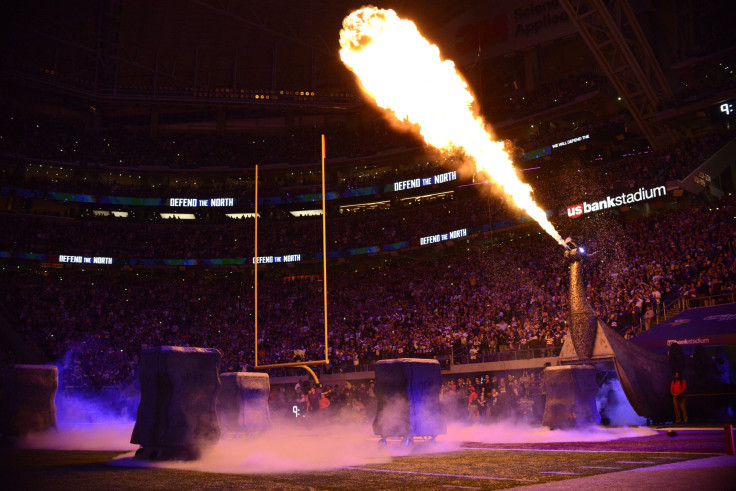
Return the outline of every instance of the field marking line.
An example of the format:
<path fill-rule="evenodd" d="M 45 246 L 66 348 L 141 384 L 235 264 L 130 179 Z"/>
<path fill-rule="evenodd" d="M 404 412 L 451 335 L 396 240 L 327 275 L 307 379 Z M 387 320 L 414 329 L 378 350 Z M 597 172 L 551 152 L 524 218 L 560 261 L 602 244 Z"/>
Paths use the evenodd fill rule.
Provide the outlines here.
<path fill-rule="evenodd" d="M 657 464 L 657 462 L 647 461 L 616 461 L 616 463 L 623 464 Z"/>
<path fill-rule="evenodd" d="M 554 471 L 540 471 L 540 474 L 546 474 L 565 475 L 580 475 L 580 474 L 572 472 Z"/>
<path fill-rule="evenodd" d="M 504 451 L 517 451 L 540 452 L 559 452 L 582 453 L 629 453 L 652 454 L 677 454 L 681 455 L 685 454 L 690 455 L 715 456 L 723 455 L 723 453 L 707 452 L 670 451 L 650 451 L 638 450 L 634 451 L 618 450 L 596 450 L 574 449 L 554 449 L 532 448 L 508 448 L 486 447 L 460 447 L 460 450 L 481 450 Z"/>
<path fill-rule="evenodd" d="M 580 466 L 580 468 L 585 469 L 621 469 L 621 467 L 615 466 Z"/>
<path fill-rule="evenodd" d="M 477 487 L 460 486 L 454 485 L 443 485 L 439 487 L 448 488 L 452 488 L 467 489 L 471 489 L 478 490 L 483 488 Z"/>
<path fill-rule="evenodd" d="M 446 477 L 451 477 L 472 479 L 495 480 L 528 482 L 539 482 L 535 479 L 511 478 L 502 477 L 482 476 L 465 475 L 436 473 L 432 473 L 413 471 L 409 471 L 386 469 L 379 469 L 360 467 L 346 467 L 343 469 L 350 469 L 367 471 L 393 473 L 431 476 Z"/>

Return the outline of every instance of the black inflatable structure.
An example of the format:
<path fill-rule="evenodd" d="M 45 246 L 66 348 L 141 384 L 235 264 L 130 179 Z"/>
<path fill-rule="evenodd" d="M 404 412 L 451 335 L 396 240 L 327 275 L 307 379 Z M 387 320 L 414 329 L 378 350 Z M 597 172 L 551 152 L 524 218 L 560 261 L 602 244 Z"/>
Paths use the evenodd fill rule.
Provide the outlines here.
<path fill-rule="evenodd" d="M 553 429 L 564 429 L 594 425 L 599 423 L 599 416 L 597 412 L 595 399 L 598 389 L 595 368 L 590 366 L 573 365 L 571 366 L 559 366 L 546 368 L 544 372 L 544 383 L 546 398 L 542 424 Z"/>
<path fill-rule="evenodd" d="M 217 411 L 221 427 L 224 432 L 262 432 L 271 428 L 271 421 L 268 401 L 270 390 L 270 379 L 268 373 L 229 372 L 220 375 L 221 389 L 217 397 Z"/>
<path fill-rule="evenodd" d="M 373 426 L 374 434 L 379 435 L 383 443 L 389 437 L 402 437 L 406 443 L 411 442 L 413 437 L 426 437 L 433 438 L 446 432 L 446 427 L 442 418 L 439 399 L 441 388 L 441 369 L 438 360 L 412 359 L 379 360 L 375 365 L 375 393 L 377 401 L 377 410 Z"/>
<path fill-rule="evenodd" d="M 189 460 L 198 458 L 203 450 L 217 441 L 221 434 L 216 411 L 216 400 L 220 384 L 218 374 L 221 358 L 221 353 L 217 349 L 163 346 L 143 350 L 140 358 L 139 371 L 141 398 L 130 443 L 139 444 L 142 448 L 135 454 L 139 458 L 154 460 Z"/>
<path fill-rule="evenodd" d="M 58 381 L 58 371 L 56 366 L 50 365 L 12 365 L 3 369 L 2 376 L 2 400 L 0 418 L 0 433 L 5 437 L 19 437 L 29 433 L 47 431 L 57 427 L 55 399 Z"/>

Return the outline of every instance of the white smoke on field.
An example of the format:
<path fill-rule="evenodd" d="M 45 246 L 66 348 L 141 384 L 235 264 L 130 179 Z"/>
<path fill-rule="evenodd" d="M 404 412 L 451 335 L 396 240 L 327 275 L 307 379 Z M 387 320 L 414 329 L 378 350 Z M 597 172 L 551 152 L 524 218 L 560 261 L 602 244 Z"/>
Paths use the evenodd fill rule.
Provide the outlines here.
<path fill-rule="evenodd" d="M 484 443 L 539 443 L 607 441 L 622 438 L 653 435 L 657 433 L 645 428 L 606 428 L 598 426 L 574 430 L 550 430 L 544 427 L 503 421 L 493 424 L 476 424 L 450 423 L 446 433 L 433 442 L 421 437 L 415 437 L 413 443 L 408 445 L 400 438 L 388 438 L 387 445 L 382 445 L 368 422 L 333 422 L 306 418 L 274 419 L 272 430 L 260 434 L 232 433 L 225 434 L 218 443 L 204 451 L 200 459 L 193 461 L 165 461 L 153 462 L 135 458 L 133 451 L 139 447 L 129 443 L 133 425 L 132 421 L 125 422 L 117 418 L 103 419 L 104 411 L 93 412 L 93 404 L 87 404 L 79 414 L 96 414 L 96 422 L 83 422 L 60 419 L 58 430 L 26 436 L 19 445 L 25 448 L 69 450 L 93 450 L 130 451 L 111 461 L 111 465 L 129 467 L 154 467 L 218 473 L 257 474 L 322 471 L 347 467 L 391 462 L 392 458 L 418 454 L 459 451 L 462 445 L 473 442 Z"/>
<path fill-rule="evenodd" d="M 61 426 L 57 429 L 41 433 L 31 433 L 20 439 L 16 445 L 20 448 L 58 450 L 103 451 L 122 451 L 138 449 L 138 446 L 130 443 L 130 438 L 132 431 L 133 423 L 118 423 L 106 424 L 97 423 L 93 424 L 84 424 Z"/>
<path fill-rule="evenodd" d="M 131 467 L 155 467 L 219 473 L 253 474 L 319 471 L 390 462 L 392 458 L 418 454 L 458 451 L 470 442 L 487 443 L 539 443 L 604 441 L 656 434 L 645 428 L 606 428 L 598 426 L 573 430 L 557 430 L 509 421 L 487 424 L 449 423 L 446 434 L 439 434 L 435 442 L 423 437 L 415 437 L 410 445 L 395 435 L 390 435 L 385 445 L 381 444 L 371 425 L 374 415 L 345 410 L 301 417 L 273 416 L 273 429 L 263 433 L 227 433 L 214 445 L 205 449 L 197 461 L 151 461 L 135 458 L 134 453 L 139 447 L 130 443 L 136 407 L 120 393 L 72 394 L 60 392 L 57 397 L 58 429 L 40 434 L 27 435 L 18 442 L 18 446 L 26 448 L 68 450 L 117 451 L 128 452 L 111 461 L 111 465 Z M 396 406 L 396 421 L 406 416 L 406 403 Z M 622 393 L 619 401 L 626 401 Z"/>
<path fill-rule="evenodd" d="M 87 424 L 120 424 L 131 423 L 135 421 L 135 410 L 139 398 L 131 404 L 126 403 L 118 390 L 105 393 L 96 392 L 87 394 L 80 392 L 71 393 L 58 392 L 55 401 L 57 412 L 57 421 L 59 428 L 67 428 Z"/>
<path fill-rule="evenodd" d="M 647 428 L 611 427 L 591 426 L 586 428 L 570 429 L 564 430 L 560 429 L 552 430 L 546 427 L 518 423 L 510 421 L 499 421 L 498 423 L 488 424 L 464 425 L 460 423 L 449 424 L 446 439 L 461 442 L 492 443 L 504 444 L 509 443 L 551 443 L 574 442 L 600 442 L 633 437 L 652 436 L 658 434 Z"/>
<path fill-rule="evenodd" d="M 338 416 L 337 422 L 319 416 L 290 419 L 274 418 L 272 430 L 259 434 L 227 433 L 213 446 L 205 450 L 200 458 L 194 461 L 165 461 L 153 462 L 135 458 L 132 452 L 120 456 L 108 464 L 129 467 L 153 467 L 217 473 L 260 474 L 322 471 L 352 466 L 377 464 L 390 462 L 392 458 L 409 455 L 446 452 L 457 450 L 461 446 L 456 442 L 440 439 L 433 441 L 423 437 L 415 437 L 409 445 L 400 437 L 389 437 L 384 445 L 374 433 L 371 422 L 348 422 Z"/>
<path fill-rule="evenodd" d="M 628 400 L 618 379 L 611 379 L 602 385 L 596 396 L 596 403 L 602 422 L 607 419 L 607 424 L 614 425 L 646 425 L 646 418 L 639 416 L 634 410 Z"/>
<path fill-rule="evenodd" d="M 330 423 L 324 420 L 315 422 L 308 419 L 274 421 L 274 429 L 262 434 L 227 434 L 215 445 L 204 451 L 200 459 L 192 461 L 148 461 L 135 458 L 133 452 L 121 455 L 108 464 L 125 467 L 150 467 L 218 473 L 260 474 L 323 471 L 353 466 L 387 463 L 393 458 L 411 455 L 450 452 L 460 450 L 469 443 L 520 443 L 598 442 L 626 438 L 657 435 L 654 431 L 644 428 L 606 428 L 598 426 L 572 430 L 551 430 L 545 427 L 507 421 L 492 424 L 449 423 L 446 435 L 439 435 L 436 441 L 416 436 L 409 445 L 400 437 L 389 437 L 386 445 L 382 445 L 369 423 Z"/>
<path fill-rule="evenodd" d="M 347 466 L 377 464 L 389 462 L 391 458 L 391 447 L 380 445 L 377 439 L 373 439 L 369 425 L 335 425 L 313 424 L 306 420 L 298 423 L 274 424 L 274 429 L 259 435 L 238 434 L 238 438 L 229 433 L 212 447 L 204 451 L 200 459 L 192 461 L 178 461 L 152 462 L 134 458 L 132 453 L 122 455 L 110 462 L 111 465 L 130 467 L 154 467 L 218 473 L 255 474 L 319 471 L 342 468 Z"/>
<path fill-rule="evenodd" d="M 129 405 L 121 404 L 119 393 L 115 392 L 90 394 L 58 392 L 55 401 L 57 412 L 57 429 L 39 433 L 31 433 L 19 439 L 17 446 L 22 448 L 66 450 L 111 451 L 124 451 L 138 448 L 130 442 L 135 416 Z"/>

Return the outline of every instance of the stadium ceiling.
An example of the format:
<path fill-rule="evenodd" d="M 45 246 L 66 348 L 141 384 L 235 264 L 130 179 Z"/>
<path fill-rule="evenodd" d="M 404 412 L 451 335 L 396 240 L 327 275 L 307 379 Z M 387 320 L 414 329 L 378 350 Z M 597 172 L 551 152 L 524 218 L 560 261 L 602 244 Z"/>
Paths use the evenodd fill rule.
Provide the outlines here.
<path fill-rule="evenodd" d="M 9 49 L 3 56 L 4 71 L 22 69 L 50 75 L 60 84 L 75 83 L 101 90 L 136 88 L 195 88 L 266 91 L 306 91 L 327 94 L 343 94 L 356 91 L 354 81 L 339 61 L 339 32 L 344 15 L 366 2 L 351 0 L 308 0 L 304 1 L 282 0 L 79 0 L 63 1 L 25 0 L 21 2 L 4 2 L 3 17 L 9 21 L 5 33 Z M 474 4 L 441 0 L 397 1 L 380 2 L 382 7 L 394 8 L 402 15 L 411 16 L 423 29 L 432 30 Z"/>

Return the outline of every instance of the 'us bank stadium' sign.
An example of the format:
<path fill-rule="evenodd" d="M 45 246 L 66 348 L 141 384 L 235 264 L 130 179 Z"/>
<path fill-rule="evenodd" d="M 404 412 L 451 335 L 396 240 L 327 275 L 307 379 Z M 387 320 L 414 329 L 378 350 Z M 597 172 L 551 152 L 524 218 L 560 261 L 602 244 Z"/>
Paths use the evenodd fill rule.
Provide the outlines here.
<path fill-rule="evenodd" d="M 576 218 L 584 214 L 635 203 L 665 196 L 667 191 L 666 186 L 662 185 L 650 189 L 640 188 L 636 192 L 630 193 L 625 192 L 615 196 L 608 196 L 601 200 L 590 203 L 586 202 L 574 205 L 567 206 L 567 216 L 571 218 Z"/>

